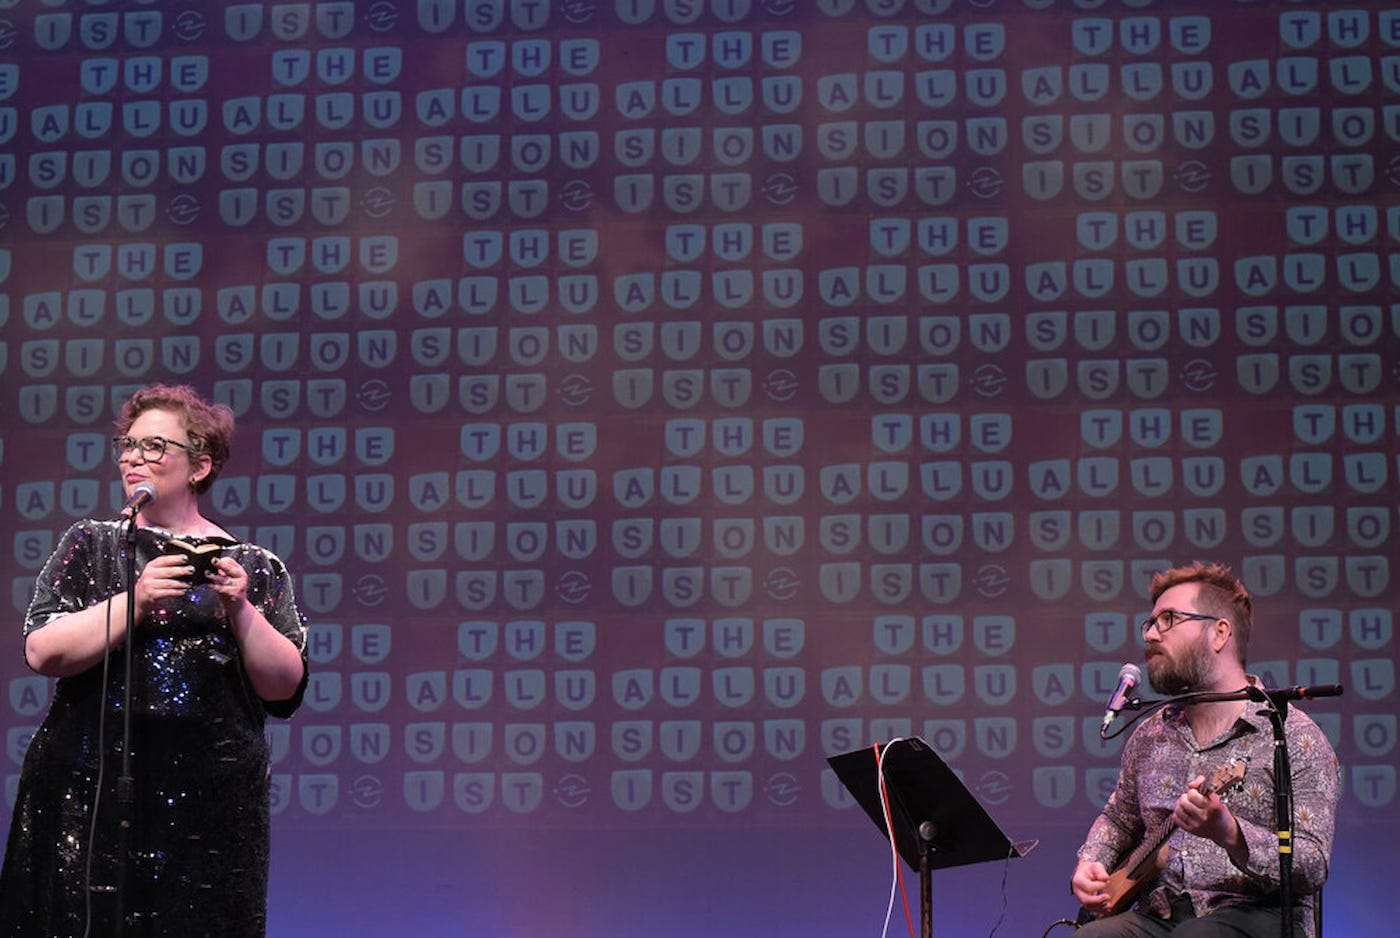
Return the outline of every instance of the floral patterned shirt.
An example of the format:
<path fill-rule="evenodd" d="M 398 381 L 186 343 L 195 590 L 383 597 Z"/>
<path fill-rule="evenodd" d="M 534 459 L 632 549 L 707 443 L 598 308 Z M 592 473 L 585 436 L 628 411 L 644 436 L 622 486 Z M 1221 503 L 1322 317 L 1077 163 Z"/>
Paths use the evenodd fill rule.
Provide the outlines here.
<path fill-rule="evenodd" d="M 1169 851 L 1161 874 L 1139 898 L 1139 910 L 1169 918 L 1172 898 L 1187 895 L 1198 917 L 1228 905 L 1276 905 L 1280 899 L 1278 828 L 1275 823 L 1274 736 L 1265 705 L 1251 701 L 1233 725 L 1206 745 L 1197 744 L 1183 708 L 1172 704 L 1144 719 L 1125 744 L 1117 787 L 1078 852 L 1080 860 L 1097 860 L 1111 871 L 1136 848 L 1147 832 L 1167 823 L 1178 799 L 1195 777 L 1203 776 L 1209 781 L 1233 781 L 1232 765 L 1243 768 L 1244 776 L 1223 795 L 1249 847 L 1246 867 L 1235 867 L 1225 849 L 1209 840 L 1176 829 L 1168 839 Z M 1317 724 L 1295 706 L 1289 705 L 1284 727 L 1293 779 L 1292 896 L 1307 930 L 1311 930 L 1310 898 L 1326 880 L 1341 786 L 1340 766 L 1335 751 Z"/>

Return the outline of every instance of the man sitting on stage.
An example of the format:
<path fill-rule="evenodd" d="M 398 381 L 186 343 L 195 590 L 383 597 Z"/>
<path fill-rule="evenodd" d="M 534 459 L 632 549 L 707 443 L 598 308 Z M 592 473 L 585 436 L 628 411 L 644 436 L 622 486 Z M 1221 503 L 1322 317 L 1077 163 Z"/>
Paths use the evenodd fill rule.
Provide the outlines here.
<path fill-rule="evenodd" d="M 1282 932 L 1279 833 L 1287 824 L 1275 824 L 1274 737 L 1266 703 L 1251 700 L 1169 705 L 1143 720 L 1124 745 L 1117 787 L 1081 846 L 1070 886 L 1087 913 L 1099 916 L 1077 932 L 1077 938 L 1271 938 Z M 1161 572 L 1151 582 L 1152 614 L 1142 625 L 1149 682 L 1156 693 L 1173 696 L 1191 692 L 1234 692 L 1260 683 L 1245 671 L 1252 612 L 1250 594 L 1226 566 L 1198 563 Z M 1290 880 L 1298 936 L 1311 932 L 1310 900 L 1327 877 L 1340 784 L 1339 762 L 1331 745 L 1314 721 L 1291 705 L 1284 723 L 1293 780 L 1292 873 Z M 1165 847 L 1144 872 L 1130 873 L 1123 860 L 1165 837 Z M 1137 898 L 1137 908 L 1123 912 Z"/>

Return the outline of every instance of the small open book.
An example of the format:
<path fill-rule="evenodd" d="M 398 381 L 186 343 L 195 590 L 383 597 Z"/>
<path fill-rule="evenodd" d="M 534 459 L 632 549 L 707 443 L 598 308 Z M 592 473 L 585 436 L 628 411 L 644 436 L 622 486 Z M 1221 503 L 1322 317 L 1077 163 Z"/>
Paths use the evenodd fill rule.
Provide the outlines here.
<path fill-rule="evenodd" d="M 214 561 L 227 549 L 234 546 L 234 542 L 223 539 L 211 539 L 194 545 L 176 537 L 166 543 L 163 552 L 168 555 L 180 555 L 195 569 L 190 578 L 192 583 L 203 583 L 207 578 L 208 572 L 212 570 Z"/>

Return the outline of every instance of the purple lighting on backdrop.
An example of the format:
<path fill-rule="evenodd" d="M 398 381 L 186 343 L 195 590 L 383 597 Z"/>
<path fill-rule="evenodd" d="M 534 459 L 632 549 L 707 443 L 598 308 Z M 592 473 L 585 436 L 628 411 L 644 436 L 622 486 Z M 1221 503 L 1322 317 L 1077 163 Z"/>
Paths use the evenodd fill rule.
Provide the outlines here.
<path fill-rule="evenodd" d="M 1257 597 L 1250 667 L 1269 685 L 1344 683 L 1345 697 L 1303 704 L 1335 743 L 1347 774 L 1327 905 L 1329 934 L 1382 935 L 1400 911 L 1379 871 L 1395 867 L 1394 474 L 1399 471 L 1400 211 L 1395 207 L 1400 15 L 1373 5 L 1088 2 L 660 2 L 272 4 L 0 3 L 0 500 L 12 521 L 0 553 L 17 624 L 40 566 L 70 522 L 116 514 L 123 498 L 106 455 L 112 415 L 135 386 L 187 381 L 238 412 L 235 454 L 205 503 L 206 513 L 286 560 L 310 626 L 311 687 L 295 719 L 271 722 L 275 809 L 270 934 L 276 938 L 424 935 L 720 938 L 878 934 L 891 884 L 888 846 L 827 767 L 826 756 L 899 736 L 925 737 L 1012 839 L 1040 841 L 1029 857 L 938 872 L 933 883 L 936 934 L 1033 936 L 1067 915 L 1074 851 L 1114 780 L 1121 741 L 1098 738 L 1123 663 L 1139 661 L 1150 573 L 1195 558 L 1231 563 Z M 16 654 L 4 660 L 7 798 L 50 691 Z"/>

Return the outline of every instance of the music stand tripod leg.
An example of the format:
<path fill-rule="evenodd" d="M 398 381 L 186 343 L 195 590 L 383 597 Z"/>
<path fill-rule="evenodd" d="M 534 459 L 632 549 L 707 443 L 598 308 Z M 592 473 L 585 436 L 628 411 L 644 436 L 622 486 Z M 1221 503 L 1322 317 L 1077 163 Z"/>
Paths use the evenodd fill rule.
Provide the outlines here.
<path fill-rule="evenodd" d="M 928 857 L 929 849 L 925 849 L 920 866 L 920 897 L 921 919 L 921 938 L 932 938 L 932 907 L 931 884 L 931 868 Z"/>
<path fill-rule="evenodd" d="M 935 849 L 933 841 L 936 834 L 936 828 L 933 822 L 925 820 L 918 827 L 920 846 L 920 894 L 921 938 L 932 938 L 932 891 L 931 887 L 932 855 Z"/>

